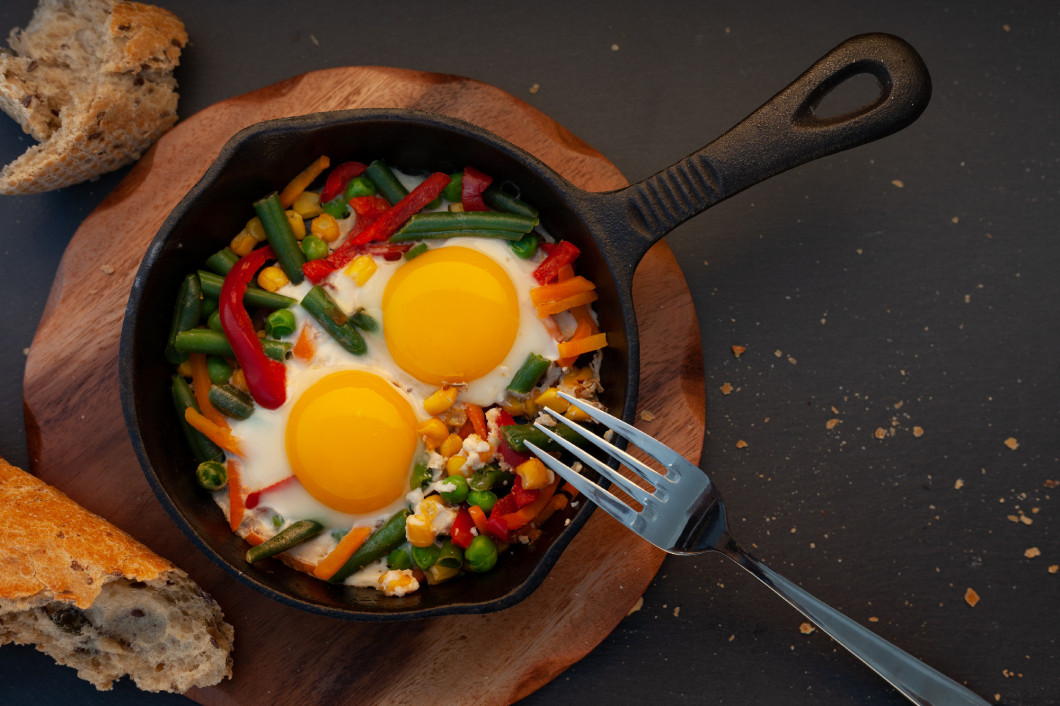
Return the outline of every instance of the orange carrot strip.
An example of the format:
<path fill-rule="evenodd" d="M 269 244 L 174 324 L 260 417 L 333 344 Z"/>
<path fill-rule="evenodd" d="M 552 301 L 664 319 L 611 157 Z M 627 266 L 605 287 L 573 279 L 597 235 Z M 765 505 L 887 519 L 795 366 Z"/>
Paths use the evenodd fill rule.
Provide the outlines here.
<path fill-rule="evenodd" d="M 293 178 L 281 192 L 279 196 L 281 204 L 285 209 L 290 207 L 301 193 L 326 169 L 331 165 L 328 156 L 321 155 L 311 165 Z"/>
<path fill-rule="evenodd" d="M 590 317 L 579 320 L 576 329 L 569 342 L 577 341 L 598 333 L 595 325 Z M 557 364 L 561 367 L 567 368 L 573 365 L 578 356 L 572 355 L 570 356 L 562 357 L 557 360 Z"/>
<path fill-rule="evenodd" d="M 534 524 L 539 527 L 549 519 L 553 513 L 566 507 L 568 500 L 566 495 L 558 494 L 553 496 L 549 502 L 533 520 Z"/>
<path fill-rule="evenodd" d="M 342 567 L 364 542 L 371 533 L 371 529 L 367 527 L 354 527 L 341 539 L 333 550 L 314 568 L 313 573 L 316 577 L 325 580 L 329 579 Z"/>
<path fill-rule="evenodd" d="M 482 508 L 476 505 L 471 505 L 468 509 L 473 522 L 481 535 L 487 533 L 487 526 L 488 518 Z"/>
<path fill-rule="evenodd" d="M 474 432 L 481 439 L 486 440 L 488 436 L 488 429 L 483 409 L 478 405 L 470 403 L 466 404 L 467 417 L 472 423 Z"/>
<path fill-rule="evenodd" d="M 596 284 L 581 276 L 575 276 L 556 283 L 533 288 L 529 292 L 532 303 L 536 305 L 566 298 L 578 293 L 594 290 Z"/>
<path fill-rule="evenodd" d="M 232 435 L 230 429 L 219 427 L 192 407 L 188 407 L 185 411 L 185 419 L 193 428 L 200 432 L 223 449 L 237 455 L 242 455 L 239 439 Z"/>
<path fill-rule="evenodd" d="M 536 312 L 539 318 L 566 311 L 576 306 L 588 304 L 599 299 L 595 291 L 588 291 L 586 292 L 581 292 L 565 298 L 540 304 L 536 306 Z"/>
<path fill-rule="evenodd" d="M 567 482 L 562 486 L 561 490 L 569 495 L 572 499 L 576 498 L 579 494 L 578 489 L 574 487 L 571 483 Z"/>
<path fill-rule="evenodd" d="M 313 357 L 315 353 L 315 335 L 309 326 L 304 325 L 301 330 L 292 350 L 294 357 L 303 362 L 309 362 Z"/>
<path fill-rule="evenodd" d="M 563 341 L 563 335 L 559 326 L 551 316 L 547 316 L 541 319 L 541 322 L 552 339 L 556 341 Z"/>
<path fill-rule="evenodd" d="M 568 264 L 561 267 L 557 272 L 557 280 L 562 281 L 570 279 L 575 276 L 574 273 L 574 269 L 572 264 Z"/>
<path fill-rule="evenodd" d="M 553 496 L 560 483 L 561 479 L 557 477 L 551 484 L 540 490 L 540 494 L 536 500 L 514 512 L 502 516 L 507 524 L 509 531 L 518 529 L 526 525 L 538 515 L 547 504 Z"/>
<path fill-rule="evenodd" d="M 598 327 L 587 305 L 582 305 L 573 308 L 569 311 L 579 325 L 584 323 L 586 325 L 591 328 L 591 334 L 599 333 Z"/>
<path fill-rule="evenodd" d="M 561 342 L 557 344 L 560 357 L 576 356 L 584 353 L 601 349 L 607 345 L 605 333 L 600 333 L 584 338 L 567 342 Z"/>
<path fill-rule="evenodd" d="M 205 355 L 200 353 L 194 353 L 189 355 L 188 361 L 192 372 L 192 388 L 197 403 L 203 415 L 212 422 L 223 429 L 228 429 L 229 425 L 223 414 L 214 407 L 209 399 L 209 391 L 211 385 Z"/>
<path fill-rule="evenodd" d="M 230 527 L 233 532 L 237 531 L 242 522 L 245 511 L 245 501 L 243 495 L 243 491 L 240 470 L 240 466 L 237 460 L 233 459 L 228 459 L 227 468 L 230 508 Z"/>

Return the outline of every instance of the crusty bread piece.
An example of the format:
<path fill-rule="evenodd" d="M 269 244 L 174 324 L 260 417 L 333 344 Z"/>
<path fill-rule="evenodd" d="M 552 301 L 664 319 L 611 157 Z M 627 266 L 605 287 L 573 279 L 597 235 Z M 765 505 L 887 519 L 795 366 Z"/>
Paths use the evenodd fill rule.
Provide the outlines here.
<path fill-rule="evenodd" d="M 40 142 L 0 171 L 0 193 L 21 194 L 49 191 L 93 178 L 132 162 L 176 122 L 177 86 L 172 72 L 188 39 L 181 21 L 170 12 L 154 6 L 119 0 L 41 0 L 25 30 L 13 29 L 8 41 L 13 53 L 0 54 L 0 108 L 17 121 L 23 130 Z"/>
<path fill-rule="evenodd" d="M 102 690 L 110 689 L 114 680 L 128 674 L 142 690 L 183 692 L 194 686 L 209 686 L 231 676 L 233 628 L 224 621 L 220 607 L 182 571 L 103 519 L 91 513 L 54 488 L 0 459 L 0 643 L 33 644 Z"/>

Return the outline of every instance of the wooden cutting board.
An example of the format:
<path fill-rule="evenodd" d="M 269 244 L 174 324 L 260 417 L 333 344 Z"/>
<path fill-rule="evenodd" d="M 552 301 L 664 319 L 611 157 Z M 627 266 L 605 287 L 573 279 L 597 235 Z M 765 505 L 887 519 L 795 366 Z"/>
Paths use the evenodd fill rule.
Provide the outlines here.
<path fill-rule="evenodd" d="M 178 124 L 153 147 L 75 233 L 62 260 L 27 361 L 24 397 L 31 468 L 36 474 L 182 566 L 219 601 L 236 630 L 235 676 L 219 686 L 191 691 L 189 697 L 207 705 L 268 702 L 357 703 L 463 702 L 508 703 L 531 693 L 589 652 L 619 623 L 653 578 L 665 555 L 596 511 L 538 590 L 520 604 L 499 613 L 384 624 L 348 622 L 314 615 L 276 603 L 229 577 L 195 549 L 170 520 L 145 481 L 126 433 L 118 393 L 119 334 L 132 280 L 146 247 L 171 209 L 198 180 L 229 137 L 242 128 L 263 120 L 333 109 L 399 107 L 433 111 L 475 122 L 534 154 L 578 186 L 594 192 L 618 188 L 628 183 L 609 161 L 541 112 L 497 88 L 464 78 L 377 67 L 345 67 L 310 73 L 216 104 Z M 698 329 L 689 292 L 672 254 L 661 242 L 647 254 L 633 283 L 643 354 L 639 427 L 663 440 L 693 461 L 698 461 L 704 432 L 704 385 Z M 450 678 L 454 657 L 460 661 L 461 679 Z M 453 646 L 471 658 L 460 660 Z"/>

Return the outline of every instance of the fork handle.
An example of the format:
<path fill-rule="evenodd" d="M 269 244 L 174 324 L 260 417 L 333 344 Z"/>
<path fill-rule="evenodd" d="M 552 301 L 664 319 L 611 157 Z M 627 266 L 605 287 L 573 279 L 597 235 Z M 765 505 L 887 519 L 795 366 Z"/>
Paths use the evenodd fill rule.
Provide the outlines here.
<path fill-rule="evenodd" d="M 875 634 L 778 574 L 744 550 L 729 537 L 728 541 L 719 543 L 717 549 L 757 578 L 897 689 L 913 703 L 930 706 L 966 704 L 985 705 L 989 703 L 965 687 Z"/>

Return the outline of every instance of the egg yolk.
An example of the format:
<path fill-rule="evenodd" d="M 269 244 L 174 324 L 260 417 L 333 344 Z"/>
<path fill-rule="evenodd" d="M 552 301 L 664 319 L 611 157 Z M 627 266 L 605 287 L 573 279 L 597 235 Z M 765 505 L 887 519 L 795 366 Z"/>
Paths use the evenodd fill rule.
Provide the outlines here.
<path fill-rule="evenodd" d="M 512 280 L 501 266 L 485 254 L 466 247 L 450 246 L 433 249 L 411 260 L 398 269 L 387 284 L 382 298 L 383 330 L 388 348 L 395 362 L 404 370 L 423 382 L 434 384 L 470 382 L 487 374 L 503 362 L 515 340 L 519 327 L 518 297 Z"/>
<path fill-rule="evenodd" d="M 328 375 L 310 386 L 294 404 L 286 428 L 286 452 L 294 474 L 313 497 L 330 508 L 352 514 L 363 514 L 383 508 L 400 498 L 407 491 L 410 471 L 418 440 L 415 430 L 417 420 L 409 403 L 389 382 L 373 374 L 362 371 L 343 371 Z"/>

